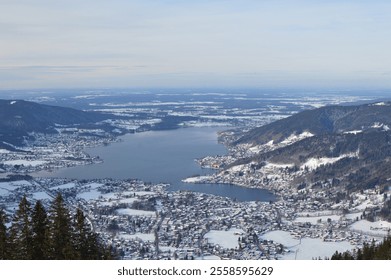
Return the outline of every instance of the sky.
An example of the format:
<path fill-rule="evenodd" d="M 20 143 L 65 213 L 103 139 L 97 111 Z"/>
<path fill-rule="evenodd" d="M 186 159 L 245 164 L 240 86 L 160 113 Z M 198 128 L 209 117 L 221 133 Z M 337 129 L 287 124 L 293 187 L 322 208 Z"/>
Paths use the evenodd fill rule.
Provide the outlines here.
<path fill-rule="evenodd" d="M 51 88 L 148 87 L 290 87 L 391 88 L 391 1 L 385 0 L 169 0 L 0 0 L 0 89 Z"/>

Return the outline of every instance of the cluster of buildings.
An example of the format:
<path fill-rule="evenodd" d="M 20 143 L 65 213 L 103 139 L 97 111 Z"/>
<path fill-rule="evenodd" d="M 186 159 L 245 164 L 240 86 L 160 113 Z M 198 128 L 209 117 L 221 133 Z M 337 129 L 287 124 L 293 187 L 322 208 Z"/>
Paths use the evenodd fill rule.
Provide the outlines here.
<path fill-rule="evenodd" d="M 82 131 L 77 132 L 56 134 L 47 134 L 33 133 L 32 136 L 35 140 L 27 143 L 25 147 L 21 148 L 17 148 L 13 151 L 5 150 L 0 150 L 0 177 L 5 177 L 9 174 L 35 174 L 41 171 L 49 171 L 60 168 L 97 163 L 102 161 L 97 157 L 93 157 L 83 151 L 87 147 L 99 146 L 113 142 L 118 141 L 115 137 L 107 135 L 103 136 L 81 136 Z"/>

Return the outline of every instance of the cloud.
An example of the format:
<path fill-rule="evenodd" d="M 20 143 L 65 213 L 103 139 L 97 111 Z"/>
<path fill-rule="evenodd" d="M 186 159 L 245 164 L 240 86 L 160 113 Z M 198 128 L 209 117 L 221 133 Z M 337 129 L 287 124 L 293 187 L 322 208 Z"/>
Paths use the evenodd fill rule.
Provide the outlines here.
<path fill-rule="evenodd" d="M 34 71 L 44 73 L 44 72 L 49 73 L 64 73 L 85 72 L 92 72 L 102 70 L 119 70 L 128 69 L 125 67 L 110 65 L 89 66 L 69 65 L 29 65 L 27 66 L 0 66 L 0 71 L 10 71 L 8 72 L 17 71 Z"/>
<path fill-rule="evenodd" d="M 28 0 L 12 1 L 2 0 L 0 6 L 0 71 L 27 81 L 29 75 L 34 82 L 31 86 L 59 85 L 58 87 L 74 84 L 115 86 L 119 83 L 131 86 L 135 84 L 145 85 L 176 84 L 193 86 L 197 83 L 222 84 L 240 84 L 249 83 L 263 85 L 268 78 L 272 82 L 284 82 L 305 81 L 307 76 L 322 75 L 313 81 L 326 79 L 353 81 L 355 76 L 366 77 L 356 71 L 389 72 L 391 63 L 391 17 L 391 4 L 386 1 L 367 1 L 253 0 L 234 1 L 228 0 L 202 0 L 198 1 L 170 0 L 131 1 L 125 0 L 106 1 L 102 0 L 68 1 Z M 8 85 L 17 86 L 21 84 L 10 78 Z M 384 79 L 376 81 L 388 85 L 387 77 L 383 75 Z M 366 76 L 371 79 L 373 73 Z"/>

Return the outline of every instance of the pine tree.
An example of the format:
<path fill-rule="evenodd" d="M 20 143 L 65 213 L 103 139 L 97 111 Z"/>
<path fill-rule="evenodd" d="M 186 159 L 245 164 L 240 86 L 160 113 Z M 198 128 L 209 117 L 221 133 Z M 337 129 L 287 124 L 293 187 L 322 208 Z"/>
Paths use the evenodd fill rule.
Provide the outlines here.
<path fill-rule="evenodd" d="M 51 248 L 49 255 L 50 258 L 58 260 L 67 260 L 75 258 L 75 253 L 73 248 L 72 239 L 72 231 L 70 214 L 60 193 L 56 197 L 51 206 L 49 220 L 49 241 Z"/>
<path fill-rule="evenodd" d="M 82 210 L 78 208 L 75 216 L 74 227 L 74 240 L 75 250 L 77 253 L 77 258 L 86 260 L 87 259 L 100 259 L 102 254 L 97 236 L 97 234 L 93 233 L 90 226 L 88 224 L 84 214 Z"/>
<path fill-rule="evenodd" d="M 358 250 L 351 253 L 347 251 L 342 254 L 337 252 L 332 256 L 331 260 L 377 260 L 391 260 L 391 236 L 387 236 L 381 243 L 376 245 L 374 241 L 369 245 L 368 243 L 364 243 L 363 248 Z"/>
<path fill-rule="evenodd" d="M 357 260 L 362 260 L 363 258 L 363 254 L 361 249 L 360 248 L 357 250 L 356 259 Z"/>
<path fill-rule="evenodd" d="M 7 237 L 7 230 L 6 226 L 7 218 L 5 213 L 2 208 L 1 210 L 0 208 L 0 260 L 8 259 L 7 248 L 8 248 L 7 243 L 8 242 Z"/>
<path fill-rule="evenodd" d="M 100 243 L 98 234 L 94 233 L 83 212 L 78 208 L 73 223 L 69 212 L 60 193 L 52 203 L 49 217 L 41 202 L 37 201 L 33 210 L 31 210 L 30 204 L 24 196 L 20 202 L 19 207 L 13 217 L 11 226 L 8 232 L 6 225 L 7 218 L 3 210 L 0 208 L 0 259 L 15 259 L 19 260 L 26 259 L 51 259 L 60 260 L 83 259 L 113 259 L 112 248 L 106 248 Z"/>
<path fill-rule="evenodd" d="M 41 260 L 47 259 L 49 254 L 48 227 L 48 217 L 46 211 L 39 199 L 36 203 L 32 213 L 32 233 L 33 231 L 32 240 L 32 259 Z"/>
<path fill-rule="evenodd" d="M 19 204 L 19 207 L 15 213 L 13 218 L 12 223 L 10 230 L 10 258 L 20 260 L 23 259 L 32 259 L 32 239 L 31 216 L 31 208 L 30 204 L 27 200 L 26 196 L 24 196 Z"/>

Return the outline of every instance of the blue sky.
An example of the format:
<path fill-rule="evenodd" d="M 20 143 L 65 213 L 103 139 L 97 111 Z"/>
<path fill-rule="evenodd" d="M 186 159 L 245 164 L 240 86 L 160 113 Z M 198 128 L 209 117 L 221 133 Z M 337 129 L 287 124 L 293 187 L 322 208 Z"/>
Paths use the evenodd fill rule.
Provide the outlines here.
<path fill-rule="evenodd" d="M 0 89 L 33 88 L 118 87 L 313 87 L 354 88 L 391 88 L 391 1 L 278 0 L 208 0 L 160 0 L 81 0 L 19 0 L 0 0 Z"/>

